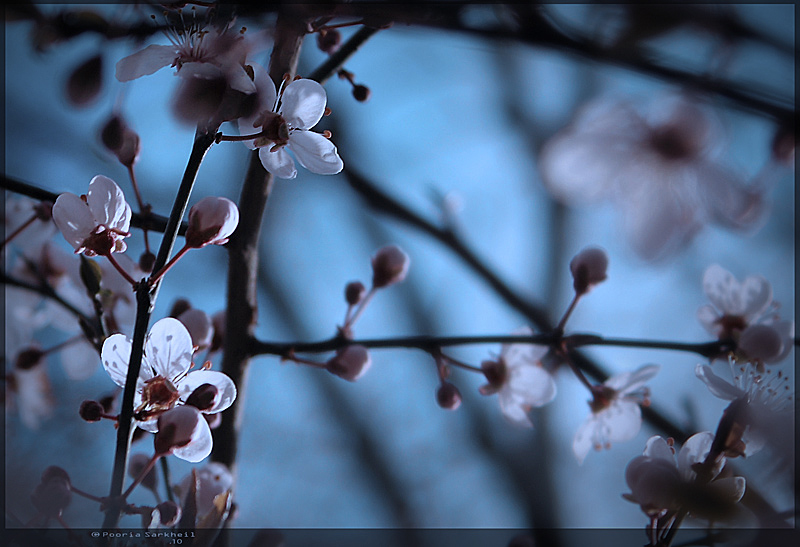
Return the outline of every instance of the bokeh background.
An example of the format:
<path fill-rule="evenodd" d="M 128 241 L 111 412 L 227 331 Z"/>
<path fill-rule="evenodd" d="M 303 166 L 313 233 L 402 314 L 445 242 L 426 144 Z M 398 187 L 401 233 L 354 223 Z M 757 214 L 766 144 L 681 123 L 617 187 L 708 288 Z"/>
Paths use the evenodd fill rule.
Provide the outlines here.
<path fill-rule="evenodd" d="M 705 267 L 717 262 L 739 278 L 761 273 L 771 282 L 783 318 L 794 318 L 794 181 L 791 169 L 772 169 L 771 211 L 762 228 L 745 235 L 707 226 L 684 250 L 655 264 L 640 259 L 627 245 L 614 206 L 570 207 L 555 203 L 542 185 L 536 158 L 543 143 L 571 120 L 576 108 L 598 95 L 643 102 L 675 89 L 664 81 L 555 50 L 397 23 L 373 37 L 345 66 L 373 92 L 366 104 L 354 101 L 348 82 L 335 78 L 325 85 L 333 114 L 326 121 L 345 163 L 433 223 L 447 220 L 482 260 L 520 294 L 544 308 L 556 321 L 571 299 L 570 257 L 589 244 L 604 247 L 610 256 L 609 278 L 580 303 L 566 329 L 618 337 L 700 342 L 709 339 L 695 315 L 706 301 L 700 284 Z M 558 395 L 553 403 L 532 413 L 535 430 L 519 429 L 504 419 L 495 398 L 477 394 L 483 378 L 456 370 L 453 379 L 463 393 L 463 404 L 455 413 L 439 409 L 434 398 L 437 381 L 432 359 L 421 351 L 373 350 L 373 369 L 355 384 L 271 357 L 256 358 L 250 370 L 236 490 L 237 527 L 525 528 L 544 522 L 556 528 L 643 528 L 647 520 L 636 505 L 624 500 L 624 467 L 657 431 L 645 424 L 636 439 L 590 455 L 580 466 L 570 450 L 574 433 L 587 415 L 586 389 L 564 370 L 557 375 Z M 316 340 L 331 336 L 344 317 L 343 287 L 350 280 L 370 281 L 370 255 L 380 246 L 396 242 L 412 257 L 408 280 L 377 295 L 355 330 L 357 337 L 508 334 L 526 322 L 452 252 L 423 233 L 373 211 L 347 183 L 346 174 L 324 177 L 301 169 L 297 180 L 276 182 L 268 204 L 261 241 L 259 336 L 267 341 Z M 177 82 L 171 68 L 124 85 L 114 79 L 114 63 L 142 46 L 129 41 L 107 42 L 88 34 L 38 53 L 32 46 L 30 21 L 5 24 L 5 174 L 55 192 L 84 193 L 91 178 L 101 173 L 119 182 L 136 210 L 126 171 L 103 148 L 96 135 L 116 103 L 141 138 L 142 152 L 136 169 L 143 195 L 159 214 L 167 215 L 192 145 L 193 128 L 176 122 L 170 106 Z M 24 521 L 35 512 L 28 498 L 46 465 L 61 465 L 81 489 L 101 495 L 108 490 L 115 436 L 110 423 L 88 424 L 77 419 L 79 402 L 111 392 L 114 386 L 101 367 L 86 381 L 68 380 L 56 355 L 47 362 L 57 400 L 56 413 L 35 431 L 23 425 L 13 407 L 5 413 L 6 506 Z M 693 374 L 698 356 L 676 352 L 604 347 L 585 351 L 612 373 L 658 362 L 662 369 L 651 385 L 653 406 L 689 431 L 713 430 L 724 407 Z M 788 54 L 752 40 L 737 42 L 725 76 L 762 97 L 794 104 L 794 5 L 718 5 L 790 49 Z M 184 298 L 210 314 L 225 308 L 226 250 L 215 248 L 190 253 L 165 279 L 153 319 L 165 316 L 175 299 Z M 774 121 L 712 98 L 726 131 L 720 162 L 751 179 L 769 162 Z M 714 58 L 718 37 L 703 27 L 681 26 L 641 44 L 655 62 L 701 73 Z M 237 142 L 213 145 L 201 167 L 191 203 L 211 194 L 237 199 L 250 151 Z M 560 23 L 582 33 L 613 33 L 625 11 L 615 6 L 554 5 L 543 8 Z M 780 511 L 793 509 L 793 489 L 766 451 L 736 465 Z M 99 100 L 79 110 L 65 100 L 65 81 L 78 63 L 102 50 L 104 87 Z M 76 497 L 63 516 L 74 527 L 96 527 L 102 520 L 96 504 Z M 500 351 L 497 345 L 452 348 L 453 355 L 474 365 Z M 464 16 L 488 24 L 504 20 L 500 7 L 470 6 Z M 298 73 L 307 75 L 326 58 L 308 38 Z M 135 6 L 84 6 L 123 19 L 136 16 Z M 36 333 L 44 347 L 67 337 L 52 326 Z M 143 248 L 140 232 L 129 238 L 129 254 L 136 260 Z M 174 459 L 169 463 L 176 481 L 192 466 Z M 151 495 L 145 490 L 132 495 L 132 502 L 151 503 Z M 252 59 L 266 66 L 270 46 Z M 149 441 L 141 441 L 133 452 L 150 452 Z M 146 43 L 167 43 L 159 34 Z M 794 353 L 783 369 L 791 373 Z M 259 22 L 244 22 L 253 33 Z"/>

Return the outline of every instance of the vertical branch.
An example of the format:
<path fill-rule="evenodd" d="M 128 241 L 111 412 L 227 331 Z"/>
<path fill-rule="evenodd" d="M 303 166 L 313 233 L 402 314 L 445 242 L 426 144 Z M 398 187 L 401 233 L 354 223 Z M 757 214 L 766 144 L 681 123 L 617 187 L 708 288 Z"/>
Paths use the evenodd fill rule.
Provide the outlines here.
<path fill-rule="evenodd" d="M 132 432 L 134 407 L 133 402 L 143 354 L 143 348 L 152 310 L 155 304 L 160 283 L 152 287 L 144 281 L 136 286 L 137 307 L 131 352 L 118 422 L 116 445 L 109 497 L 110 498 L 103 524 L 104 529 L 116 528 L 121 514 L 122 505 L 120 498 L 126 472 Z M 188 163 L 179 187 L 155 263 L 153 271 L 157 272 L 167 261 L 177 238 L 180 227 L 202 159 L 214 141 L 215 130 L 202 130 L 198 129 Z"/>
<path fill-rule="evenodd" d="M 235 476 L 235 464 L 237 449 L 237 439 L 242 420 L 246 388 L 246 374 L 250 359 L 250 348 L 256 326 L 257 304 L 257 289 L 258 247 L 263 216 L 273 183 L 273 176 L 266 172 L 259 161 L 258 152 L 254 151 L 250 156 L 250 161 L 239 199 L 240 222 L 228 245 L 229 253 L 226 324 L 222 371 L 232 379 L 238 390 L 238 397 L 228 410 L 220 426 L 214 430 L 214 444 L 212 460 L 225 464 Z M 281 12 L 276 23 L 275 44 L 271 55 L 269 72 L 274 82 L 280 82 L 284 75 L 294 76 L 305 31 L 304 23 Z"/>

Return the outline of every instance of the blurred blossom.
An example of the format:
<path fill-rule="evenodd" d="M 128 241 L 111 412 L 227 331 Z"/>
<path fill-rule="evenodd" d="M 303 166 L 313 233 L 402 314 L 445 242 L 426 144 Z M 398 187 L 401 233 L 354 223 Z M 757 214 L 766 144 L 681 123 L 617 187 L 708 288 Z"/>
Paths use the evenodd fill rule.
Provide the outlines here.
<path fill-rule="evenodd" d="M 283 87 L 279 95 L 266 69 L 253 63 L 254 82 L 258 90 L 258 105 L 254 114 L 240 119 L 238 123 L 240 135 L 250 135 L 260 128 L 259 137 L 242 142 L 251 149 L 259 149 L 259 156 L 265 169 L 277 177 L 287 179 L 294 179 L 297 175 L 295 163 L 284 148 L 291 150 L 301 165 L 315 174 L 337 174 L 343 169 L 343 163 L 333 143 L 325 135 L 310 131 L 321 119 L 326 109 L 327 95 L 321 84 L 309 79 L 298 79 Z"/>
<path fill-rule="evenodd" d="M 214 500 L 218 495 L 223 494 L 233 487 L 233 476 L 225 465 L 215 462 L 211 462 L 191 472 L 181 480 L 174 490 L 183 504 L 186 496 L 191 490 L 191 481 L 196 479 L 196 492 L 197 514 L 199 520 L 211 512 L 214 507 Z"/>
<path fill-rule="evenodd" d="M 41 423 L 53 415 L 56 403 L 47 371 L 43 353 L 35 348 L 31 348 L 17 355 L 15 367 L 6 380 L 7 405 L 16 408 L 24 425 L 31 429 L 38 429 Z"/>
<path fill-rule="evenodd" d="M 211 318 L 204 312 L 198 309 L 192 308 L 181 313 L 177 318 L 187 329 L 191 336 L 193 345 L 199 350 L 204 349 L 210 345 L 214 334 L 214 329 Z"/>
<path fill-rule="evenodd" d="M 346 380 L 353 382 L 359 379 L 368 371 L 372 364 L 371 357 L 368 351 L 364 346 L 358 345 L 349 345 L 344 348 L 337 351 L 335 356 L 326 363 L 326 367 L 329 372 Z"/>
<path fill-rule="evenodd" d="M 714 372 L 714 367 L 704 364 L 697 364 L 695 371 L 697 377 L 705 383 L 712 395 L 726 401 L 744 401 L 743 410 L 733 418 L 744 430 L 741 439 L 744 444 L 744 455 L 749 456 L 760 450 L 768 442 L 774 446 L 780 445 L 790 429 L 784 429 L 792 410 L 794 391 L 789 378 L 780 370 L 765 368 L 761 365 L 748 362 L 743 363 L 729 357 L 727 372 L 721 376 Z"/>
<path fill-rule="evenodd" d="M 639 431 L 642 422 L 640 405 L 649 405 L 649 389 L 643 385 L 655 376 L 659 369 L 658 365 L 649 364 L 641 367 L 635 371 L 621 373 L 610 378 L 602 384 L 593 387 L 593 398 L 589 403 L 591 412 L 584 424 L 580 426 L 574 438 L 572 448 L 579 462 L 583 462 L 592 447 L 596 450 L 609 449 L 612 442 L 620 442 L 632 439 Z"/>
<path fill-rule="evenodd" d="M 659 518 L 659 529 L 667 528 L 680 508 L 688 510 L 691 516 L 716 520 L 731 513 L 731 506 L 740 500 L 745 491 L 745 479 L 741 477 L 719 477 L 725 463 L 725 458 L 720 456 L 711 461 L 707 461 L 715 435 L 709 432 L 700 432 L 690 437 L 682 446 L 676 460 L 674 449 L 668 441 L 659 436 L 651 437 L 647 442 L 643 455 L 633 459 L 626 468 L 625 477 L 631 493 L 622 495 L 626 500 L 639 504 L 643 512 L 652 518 Z M 702 471 L 702 476 L 698 476 L 698 471 Z"/>
<path fill-rule="evenodd" d="M 782 321 L 775 312 L 780 305 L 773 301 L 772 286 L 763 276 L 748 276 L 741 283 L 729 272 L 717 264 L 713 264 L 706 269 L 703 279 L 703 289 L 712 305 L 705 305 L 698 309 L 697 317 L 706 330 L 720 339 L 732 339 L 740 344 L 738 349 L 746 353 L 745 358 L 759 359 L 768 363 L 780 362 L 787 357 L 793 346 L 794 326 L 793 321 Z"/>
<path fill-rule="evenodd" d="M 630 102 L 598 100 L 584 107 L 572 123 L 547 142 L 541 153 L 540 166 L 543 182 L 554 197 L 571 205 L 579 205 L 606 200 L 613 202 L 618 209 L 629 241 L 635 251 L 645 259 L 653 260 L 673 254 L 689 243 L 705 224 L 714 223 L 730 229 L 753 228 L 763 216 L 764 197 L 759 189 L 748 187 L 742 177 L 712 158 L 722 139 L 721 125 L 709 110 L 686 97 L 660 97 L 643 112 Z"/>
<path fill-rule="evenodd" d="M 577 254 L 570 263 L 570 270 L 573 277 L 573 286 L 577 294 L 583 294 L 589 291 L 593 286 L 602 282 L 607 278 L 608 257 L 604 250 L 596 247 L 588 247 Z"/>
<path fill-rule="evenodd" d="M 532 427 L 533 423 L 528 414 L 532 408 L 544 406 L 556 397 L 556 385 L 552 376 L 542 365 L 541 360 L 550 349 L 546 346 L 527 344 L 504 344 L 498 359 L 494 361 L 484 361 L 481 366 L 489 383 L 480 388 L 480 393 L 487 396 L 497 393 L 501 410 L 505 417 L 515 424 L 526 427 Z M 533 335 L 532 330 L 528 327 L 522 327 L 511 334 L 520 336 Z"/>

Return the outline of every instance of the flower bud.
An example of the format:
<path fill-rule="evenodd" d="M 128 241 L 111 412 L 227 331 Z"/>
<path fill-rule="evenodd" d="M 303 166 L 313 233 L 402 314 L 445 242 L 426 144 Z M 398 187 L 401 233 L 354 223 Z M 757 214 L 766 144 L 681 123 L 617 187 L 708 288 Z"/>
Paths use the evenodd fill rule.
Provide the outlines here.
<path fill-rule="evenodd" d="M 327 362 L 326 367 L 329 372 L 342 378 L 349 381 L 356 381 L 371 367 L 371 359 L 367 350 L 364 346 L 356 345 L 350 345 L 338 351 L 336 355 Z"/>
<path fill-rule="evenodd" d="M 574 288 L 577 294 L 581 295 L 586 293 L 595 285 L 603 281 L 607 278 L 608 256 L 602 249 L 594 247 L 588 247 L 577 254 L 570 263 L 570 268 L 574 282 Z"/>
<path fill-rule="evenodd" d="M 352 306 L 358 304 L 363 298 L 366 292 L 366 289 L 362 282 L 356 281 L 348 283 L 345 289 L 345 299 L 348 304 Z"/>
<path fill-rule="evenodd" d="M 128 475 L 135 480 L 139 477 L 150 462 L 150 457 L 142 453 L 137 453 L 130 456 L 128 467 Z M 150 490 L 155 492 L 158 484 L 158 477 L 155 471 L 155 468 L 151 467 L 150 469 L 141 481 L 142 486 Z"/>
<path fill-rule="evenodd" d="M 78 66 L 70 75 L 67 82 L 66 90 L 69 101 L 74 105 L 79 107 L 83 107 L 88 105 L 95 100 L 101 91 L 102 83 L 102 72 L 103 64 L 101 55 L 95 55 Z"/>
<path fill-rule="evenodd" d="M 103 406 L 99 402 L 92 400 L 86 400 L 81 403 L 79 410 L 79 414 L 82 419 L 88 422 L 92 423 L 100 421 L 105 413 Z"/>
<path fill-rule="evenodd" d="M 209 346 L 213 336 L 213 327 L 211 319 L 206 313 L 198 309 L 188 309 L 179 314 L 177 318 L 184 326 L 190 334 L 193 346 L 200 350 Z"/>
<path fill-rule="evenodd" d="M 394 245 L 389 245 L 380 249 L 373 255 L 372 260 L 373 278 L 372 283 L 374 288 L 382 288 L 403 281 L 407 274 L 409 266 L 410 260 L 407 254 L 398 247 Z"/>
<path fill-rule="evenodd" d="M 209 196 L 203 199 L 192 207 L 189 213 L 188 226 L 185 237 L 187 246 L 195 248 L 200 248 L 210 244 L 223 245 L 238 226 L 239 212 L 237 206 L 231 201 L 226 198 Z"/>
<path fill-rule="evenodd" d="M 171 453 L 173 449 L 185 446 L 191 442 L 194 432 L 202 418 L 200 413 L 195 407 L 187 405 L 180 405 L 169 410 L 160 415 L 158 419 L 158 430 L 154 436 L 154 446 L 157 454 L 164 455 Z"/>
<path fill-rule="evenodd" d="M 449 382 L 443 382 L 437 390 L 436 397 L 438 405 L 442 408 L 450 410 L 456 410 L 461 405 L 462 399 L 460 392 L 456 386 Z"/>
<path fill-rule="evenodd" d="M 357 84 L 353 86 L 352 93 L 353 97 L 359 102 L 366 102 L 371 96 L 371 90 L 366 86 L 361 84 Z"/>
<path fill-rule="evenodd" d="M 42 201 L 33 206 L 34 212 L 39 220 L 46 222 L 52 219 L 52 214 L 53 202 L 49 201 Z"/>
<path fill-rule="evenodd" d="M 741 333 L 738 343 L 738 347 L 749 359 L 761 361 L 768 361 L 778 356 L 783 351 L 783 340 L 779 332 L 771 326 L 762 324 L 756 324 L 748 327 Z"/>
<path fill-rule="evenodd" d="M 101 141 L 108 150 L 115 152 L 122 146 L 123 138 L 126 128 L 126 124 L 120 116 L 116 115 L 112 115 L 101 129 L 100 136 Z"/>
<path fill-rule="evenodd" d="M 71 500 L 70 479 L 66 471 L 59 467 L 55 466 L 50 466 L 42 474 L 41 481 L 36 487 L 31 496 L 31 500 L 36 509 L 43 515 L 49 518 L 59 518 L 62 512 L 69 504 Z"/>
<path fill-rule="evenodd" d="M 138 265 L 141 270 L 146 273 L 152 272 L 156 258 L 155 254 L 149 251 L 144 251 L 140 256 Z"/>
<path fill-rule="evenodd" d="M 123 133 L 120 147 L 115 152 L 118 160 L 123 166 L 130 167 L 138 160 L 141 150 L 141 144 L 139 135 L 132 130 L 126 128 Z"/>
<path fill-rule="evenodd" d="M 186 404 L 194 407 L 201 411 L 210 410 L 214 405 L 219 391 L 216 386 L 208 383 L 199 386 L 192 392 L 186 400 Z"/>
<path fill-rule="evenodd" d="M 44 356 L 44 352 L 38 348 L 30 347 L 20 352 L 17 356 L 15 363 L 15 368 L 22 370 L 30 370 L 32 369 L 41 363 Z"/>
<path fill-rule="evenodd" d="M 182 511 L 179 505 L 173 501 L 168 500 L 157 505 L 154 510 L 158 515 L 158 519 L 161 526 L 168 527 L 174 526 L 180 519 Z"/>
<path fill-rule="evenodd" d="M 335 29 L 328 30 L 322 30 L 318 32 L 317 39 L 317 45 L 320 50 L 330 55 L 336 52 L 339 48 L 341 44 L 341 33 Z"/>

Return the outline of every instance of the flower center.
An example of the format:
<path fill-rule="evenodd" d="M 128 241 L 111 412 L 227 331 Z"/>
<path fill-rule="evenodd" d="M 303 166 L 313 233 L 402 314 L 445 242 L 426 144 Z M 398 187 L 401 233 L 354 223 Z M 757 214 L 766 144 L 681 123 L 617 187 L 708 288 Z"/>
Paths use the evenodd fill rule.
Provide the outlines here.
<path fill-rule="evenodd" d="M 593 399 L 589 403 L 592 413 L 597 413 L 611 406 L 612 403 L 616 396 L 617 391 L 604 385 L 597 385 L 592 388 Z"/>
<path fill-rule="evenodd" d="M 179 393 L 170 380 L 160 375 L 145 381 L 142 393 L 142 403 L 135 413 L 134 417 L 138 420 L 144 421 L 152 418 L 172 408 L 179 398 Z"/>
<path fill-rule="evenodd" d="M 254 142 L 255 146 L 259 147 L 271 144 L 275 147 L 282 147 L 289 143 L 289 134 L 290 132 L 288 124 L 280 114 L 271 111 L 264 113 L 261 124 L 262 130 L 259 137 Z"/>

